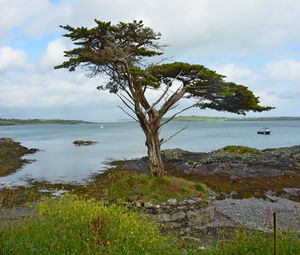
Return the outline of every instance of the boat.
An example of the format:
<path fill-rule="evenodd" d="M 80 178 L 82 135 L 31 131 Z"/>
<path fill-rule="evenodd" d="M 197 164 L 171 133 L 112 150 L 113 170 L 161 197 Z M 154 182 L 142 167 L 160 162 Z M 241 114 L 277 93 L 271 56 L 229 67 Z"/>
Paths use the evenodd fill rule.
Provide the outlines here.
<path fill-rule="evenodd" d="M 257 131 L 257 134 L 270 135 L 271 133 L 271 129 L 267 127 L 266 127 L 264 128 L 262 129 L 264 130 Z"/>
<path fill-rule="evenodd" d="M 105 127 L 102 125 L 100 125 L 100 128 L 103 129 Z"/>

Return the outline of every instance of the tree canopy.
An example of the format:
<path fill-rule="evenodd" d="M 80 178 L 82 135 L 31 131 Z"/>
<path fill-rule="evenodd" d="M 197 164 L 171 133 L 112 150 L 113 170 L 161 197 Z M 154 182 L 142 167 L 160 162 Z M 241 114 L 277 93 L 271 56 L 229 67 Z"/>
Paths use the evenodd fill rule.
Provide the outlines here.
<path fill-rule="evenodd" d="M 127 109 L 118 106 L 132 118 L 139 122 L 146 136 L 146 144 L 148 148 L 149 164 L 150 171 L 157 176 L 163 174 L 163 165 L 160 155 L 160 148 L 162 141 L 158 137 L 158 131 L 163 124 L 162 119 L 170 109 L 174 109 L 179 101 L 184 98 L 190 99 L 191 105 L 175 113 L 168 121 L 183 111 L 193 107 L 213 109 L 219 111 L 225 111 L 240 114 L 244 114 L 249 111 L 261 112 L 272 109 L 272 107 L 259 105 L 259 99 L 246 86 L 226 81 L 224 76 L 202 65 L 179 62 L 156 64 L 146 60 L 152 57 L 157 57 L 163 54 L 163 46 L 158 43 L 161 35 L 144 25 L 142 21 L 135 21 L 127 23 L 121 22 L 117 24 L 95 20 L 96 26 L 92 28 L 80 27 L 75 28 L 68 25 L 60 27 L 68 31 L 64 36 L 70 38 L 76 47 L 69 51 L 65 51 L 66 61 L 54 68 L 66 68 L 70 71 L 74 71 L 79 67 L 83 68 L 90 77 L 101 75 L 105 78 L 107 82 L 96 87 L 100 90 L 107 90 L 119 97 Z M 150 102 L 145 92 L 152 89 L 162 92 L 160 96 L 155 102 Z"/>

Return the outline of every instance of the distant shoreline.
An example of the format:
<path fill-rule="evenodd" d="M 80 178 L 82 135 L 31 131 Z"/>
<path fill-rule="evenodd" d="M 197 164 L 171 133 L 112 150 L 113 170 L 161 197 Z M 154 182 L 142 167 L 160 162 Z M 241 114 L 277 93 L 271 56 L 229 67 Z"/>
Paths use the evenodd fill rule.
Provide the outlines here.
<path fill-rule="evenodd" d="M 71 120 L 53 119 L 4 119 L 0 118 L 0 126 L 15 125 L 34 124 L 94 124 L 98 122 L 93 122 L 78 120 Z"/>
<path fill-rule="evenodd" d="M 220 117 L 216 117 L 196 116 L 179 116 L 174 118 L 175 121 L 291 121 L 300 120 L 300 117 L 258 117 L 252 118 L 254 117 L 244 118 L 238 118 Z"/>
<path fill-rule="evenodd" d="M 107 123 L 126 122 L 130 122 L 133 120 L 126 120 L 104 121 L 91 121 L 75 120 L 53 119 L 8 119 L 0 118 L 0 126 L 16 125 L 20 125 L 29 124 L 33 125 L 44 124 L 42 125 L 51 124 L 70 124 L 68 125 L 77 124 L 94 124 Z M 179 116 L 172 119 L 175 121 L 232 121 L 300 121 L 300 117 L 258 117 L 240 118 L 218 117 L 196 116 Z M 164 118 L 167 119 L 169 118 Z"/>

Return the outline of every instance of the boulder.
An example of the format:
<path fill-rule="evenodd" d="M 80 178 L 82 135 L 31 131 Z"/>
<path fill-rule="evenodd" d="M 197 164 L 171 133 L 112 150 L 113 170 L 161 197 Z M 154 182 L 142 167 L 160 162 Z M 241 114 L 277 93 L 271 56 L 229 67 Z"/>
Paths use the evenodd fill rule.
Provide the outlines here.
<path fill-rule="evenodd" d="M 98 142 L 87 140 L 75 140 L 73 143 L 74 145 L 79 146 L 85 146 L 95 144 Z"/>

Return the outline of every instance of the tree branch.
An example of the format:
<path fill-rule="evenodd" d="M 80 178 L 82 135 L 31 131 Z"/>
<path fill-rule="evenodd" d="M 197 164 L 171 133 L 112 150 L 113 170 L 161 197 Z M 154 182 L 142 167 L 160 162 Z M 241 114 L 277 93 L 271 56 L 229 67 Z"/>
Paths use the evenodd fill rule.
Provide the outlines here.
<path fill-rule="evenodd" d="M 178 134 L 182 132 L 183 131 L 188 128 L 188 125 L 178 131 L 172 135 L 167 139 L 162 141 L 161 144 L 161 145 L 164 144 L 170 140 Z"/>
<path fill-rule="evenodd" d="M 120 106 L 118 105 L 117 107 L 119 108 L 130 117 L 136 121 L 139 122 L 139 120 L 138 120 L 126 111 Z"/>
<path fill-rule="evenodd" d="M 195 107 L 198 103 L 196 103 L 190 106 L 185 108 L 171 116 L 170 118 L 161 124 L 160 123 L 160 127 L 161 127 L 172 120 L 173 119 L 178 115 L 183 112 L 191 108 Z"/>
<path fill-rule="evenodd" d="M 135 113 L 134 109 L 129 105 L 128 105 L 124 99 L 121 97 L 124 95 L 120 94 L 116 93 L 116 94 L 125 105 L 134 113 Z"/>
<path fill-rule="evenodd" d="M 145 111 L 148 112 L 153 109 L 154 109 L 155 106 L 164 98 L 168 91 L 171 86 L 176 79 L 180 76 L 183 71 L 182 68 L 181 71 L 176 75 L 177 76 L 173 78 L 173 80 L 168 82 L 167 85 L 166 89 L 163 93 L 158 99 L 156 102 L 154 102 L 150 108 Z M 178 91 L 177 89 L 176 93 Z"/>

